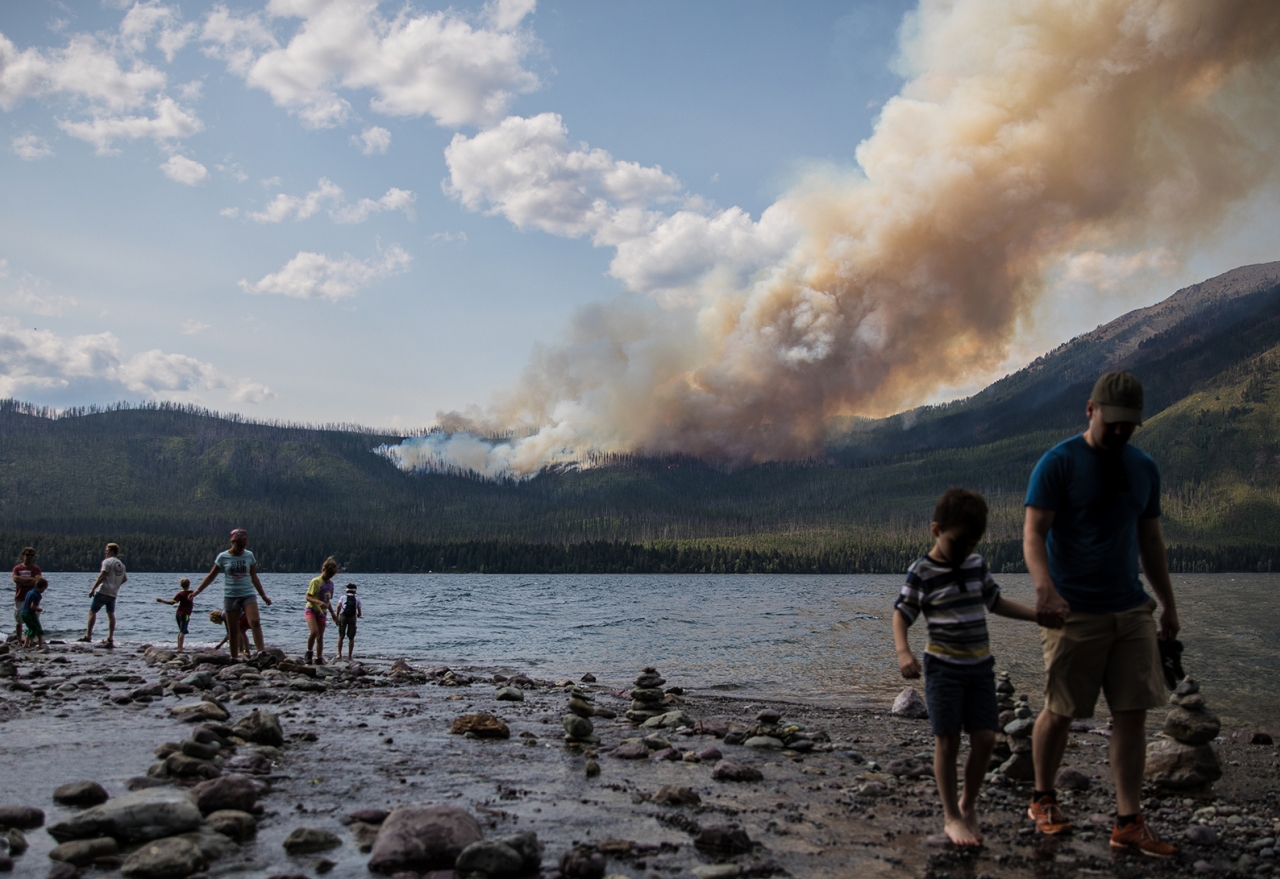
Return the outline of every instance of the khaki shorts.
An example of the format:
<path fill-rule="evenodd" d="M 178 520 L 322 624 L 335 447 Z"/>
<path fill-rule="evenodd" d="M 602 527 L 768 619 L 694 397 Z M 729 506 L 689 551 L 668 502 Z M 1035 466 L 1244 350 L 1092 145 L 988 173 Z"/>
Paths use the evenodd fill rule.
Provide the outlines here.
<path fill-rule="evenodd" d="M 1046 671 L 1046 708 L 1053 713 L 1077 719 L 1092 717 L 1100 690 L 1104 694 L 1111 712 L 1153 709 L 1167 704 L 1160 662 L 1154 613 L 1157 605 L 1153 599 L 1143 605 L 1120 613 L 1070 613 L 1062 629 L 1040 628 Z"/>

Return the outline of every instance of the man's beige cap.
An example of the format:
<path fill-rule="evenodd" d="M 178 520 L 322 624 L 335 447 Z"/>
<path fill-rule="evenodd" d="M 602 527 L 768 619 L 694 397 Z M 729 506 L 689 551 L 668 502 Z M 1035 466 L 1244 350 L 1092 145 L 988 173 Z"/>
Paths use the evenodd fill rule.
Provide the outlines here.
<path fill-rule="evenodd" d="M 1106 373 L 1099 378 L 1094 387 L 1090 399 L 1101 408 L 1103 420 L 1108 423 L 1128 422 L 1140 426 L 1143 421 L 1144 392 L 1140 382 L 1134 375 L 1121 371 Z"/>

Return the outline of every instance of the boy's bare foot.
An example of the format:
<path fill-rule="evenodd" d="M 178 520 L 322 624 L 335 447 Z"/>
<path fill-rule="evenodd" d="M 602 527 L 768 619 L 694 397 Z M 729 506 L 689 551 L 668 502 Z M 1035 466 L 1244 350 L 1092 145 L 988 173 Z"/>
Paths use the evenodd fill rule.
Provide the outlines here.
<path fill-rule="evenodd" d="M 980 835 L 976 834 L 965 818 L 961 816 L 954 819 L 946 819 L 944 827 L 945 833 L 952 844 L 962 848 L 969 848 L 981 845 Z"/>
<path fill-rule="evenodd" d="M 962 812 L 965 823 L 976 840 L 978 845 L 982 844 L 984 839 L 979 824 L 976 811 L 972 809 Z"/>
<path fill-rule="evenodd" d="M 86 635 L 76 639 L 77 642 L 90 643 L 91 641 L 91 636 Z"/>

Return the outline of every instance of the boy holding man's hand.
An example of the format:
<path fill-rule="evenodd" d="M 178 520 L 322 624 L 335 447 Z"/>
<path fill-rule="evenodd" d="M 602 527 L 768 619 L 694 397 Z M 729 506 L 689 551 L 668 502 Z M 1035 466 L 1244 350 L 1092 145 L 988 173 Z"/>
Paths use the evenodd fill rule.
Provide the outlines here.
<path fill-rule="evenodd" d="M 1004 598 L 981 556 L 972 552 L 986 529 L 987 506 L 980 493 L 952 487 L 938 501 L 930 528 L 935 540 L 933 548 L 909 567 L 907 579 L 895 603 L 893 630 L 900 671 L 905 678 L 919 678 L 922 669 L 908 643 L 908 627 L 923 613 L 929 633 L 924 658 L 926 700 L 935 740 L 934 772 L 944 811 L 946 836 L 958 847 L 981 846 L 982 838 L 976 814 L 977 797 L 993 751 L 999 718 L 994 676 L 994 659 L 990 654 L 985 612 L 1035 622 L 1035 609 Z M 965 767 L 963 793 L 957 797 L 957 759 L 962 728 L 970 734 L 970 753 Z"/>

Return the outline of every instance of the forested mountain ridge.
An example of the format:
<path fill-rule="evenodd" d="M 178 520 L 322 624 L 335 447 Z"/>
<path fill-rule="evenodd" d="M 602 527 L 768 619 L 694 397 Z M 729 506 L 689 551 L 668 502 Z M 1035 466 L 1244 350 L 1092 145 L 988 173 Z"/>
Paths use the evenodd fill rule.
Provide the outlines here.
<path fill-rule="evenodd" d="M 1280 262 L 1236 270 L 1179 292 L 1153 307 L 1132 312 L 1055 350 L 968 400 L 871 423 L 833 443 L 829 461 L 759 466 L 728 472 L 688 458 L 618 458 L 607 466 L 542 474 L 525 482 L 496 483 L 458 475 L 405 473 L 373 450 L 400 437 L 352 429 L 262 424 L 175 406 L 118 407 L 56 416 L 13 401 L 0 401 L 0 555 L 35 542 L 46 569 L 95 567 L 103 540 L 117 539 L 134 570 L 199 570 L 206 567 L 231 526 L 248 527 L 265 570 L 312 570 L 332 552 L 355 570 L 665 571 L 897 571 L 927 543 L 927 520 L 938 493 L 955 483 L 986 492 L 994 513 L 984 551 L 997 570 L 1019 568 L 1021 504 L 1029 471 L 1046 448 L 1083 427 L 1083 403 L 1098 372 L 1117 367 L 1135 371 L 1147 385 L 1149 421 L 1134 440 L 1162 466 L 1170 557 L 1178 569 L 1267 570 L 1280 555 Z"/>

